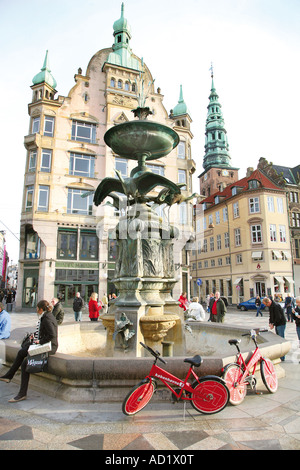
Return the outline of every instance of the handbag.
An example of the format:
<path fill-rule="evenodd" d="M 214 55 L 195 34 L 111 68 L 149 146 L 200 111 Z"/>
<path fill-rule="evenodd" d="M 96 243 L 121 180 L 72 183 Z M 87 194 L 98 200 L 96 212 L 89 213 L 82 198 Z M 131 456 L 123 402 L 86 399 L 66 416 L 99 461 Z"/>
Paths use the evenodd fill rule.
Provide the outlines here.
<path fill-rule="evenodd" d="M 32 343 L 32 333 L 26 333 L 26 334 L 23 339 L 21 343 L 21 347 L 25 349 L 29 347 Z"/>
<path fill-rule="evenodd" d="M 26 372 L 31 373 L 38 373 L 43 371 L 48 362 L 48 353 L 41 353 L 43 354 L 38 354 L 32 357 L 28 357 L 27 359 Z"/>
<path fill-rule="evenodd" d="M 29 356 L 34 356 L 43 353 L 51 351 L 51 342 L 48 342 L 41 345 L 42 344 L 33 344 L 29 346 L 28 352 Z"/>

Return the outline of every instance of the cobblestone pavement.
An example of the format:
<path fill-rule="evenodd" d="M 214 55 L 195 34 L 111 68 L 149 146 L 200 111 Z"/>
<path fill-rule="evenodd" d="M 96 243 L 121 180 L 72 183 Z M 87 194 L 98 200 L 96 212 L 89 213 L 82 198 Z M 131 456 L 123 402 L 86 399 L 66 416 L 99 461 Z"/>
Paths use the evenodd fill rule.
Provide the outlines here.
<path fill-rule="evenodd" d="M 287 375 L 279 380 L 279 390 L 274 394 L 269 394 L 266 389 L 261 388 L 262 395 L 255 395 L 253 391 L 249 391 L 243 403 L 236 407 L 229 405 L 219 414 L 206 416 L 198 413 L 188 405 L 185 411 L 182 404 L 161 403 L 151 404 L 134 417 L 126 417 L 121 410 L 121 403 L 99 403 L 73 404 L 44 395 L 29 388 L 27 400 L 13 404 L 8 403 L 8 399 L 16 395 L 19 386 L 12 382 L 8 384 L 0 382 L 0 449 L 5 450 L 78 450 L 137 451 L 146 450 L 150 451 L 187 452 L 191 454 L 198 450 L 300 450 L 300 353 L 294 323 L 287 323 L 286 337 L 292 344 L 291 350 L 281 365 Z M 226 324 L 239 325 L 246 327 L 268 327 L 268 314 L 264 312 L 264 317 L 255 318 L 255 312 L 241 312 L 231 307 L 226 316 Z M 32 313 L 11 313 L 13 328 L 26 326 L 30 329 L 36 325 L 36 315 Z M 73 315 L 67 313 L 65 321 L 73 321 Z"/>

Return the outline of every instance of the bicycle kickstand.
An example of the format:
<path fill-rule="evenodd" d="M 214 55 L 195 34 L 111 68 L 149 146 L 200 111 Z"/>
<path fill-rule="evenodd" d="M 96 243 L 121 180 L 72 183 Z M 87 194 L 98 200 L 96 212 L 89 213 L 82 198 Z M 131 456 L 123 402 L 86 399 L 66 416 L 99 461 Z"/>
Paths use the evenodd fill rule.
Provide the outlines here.
<path fill-rule="evenodd" d="M 191 417 L 195 420 L 194 416 L 187 410 L 186 409 L 186 401 L 184 402 L 183 415 L 183 419 L 185 423 L 185 418 L 186 412 L 188 413 L 190 417 Z"/>

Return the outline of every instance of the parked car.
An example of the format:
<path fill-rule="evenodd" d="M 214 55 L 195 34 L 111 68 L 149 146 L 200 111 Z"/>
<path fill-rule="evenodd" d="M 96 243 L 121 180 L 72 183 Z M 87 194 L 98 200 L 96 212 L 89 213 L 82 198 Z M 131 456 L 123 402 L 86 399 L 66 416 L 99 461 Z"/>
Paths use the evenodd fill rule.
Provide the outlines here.
<path fill-rule="evenodd" d="M 256 297 L 253 297 L 248 300 L 237 304 L 237 308 L 243 311 L 252 310 L 256 310 L 257 308 L 255 304 Z M 263 310 L 265 309 L 265 305 L 262 303 L 261 306 L 261 310 Z M 261 299 L 261 303 L 263 299 L 263 296 Z"/>

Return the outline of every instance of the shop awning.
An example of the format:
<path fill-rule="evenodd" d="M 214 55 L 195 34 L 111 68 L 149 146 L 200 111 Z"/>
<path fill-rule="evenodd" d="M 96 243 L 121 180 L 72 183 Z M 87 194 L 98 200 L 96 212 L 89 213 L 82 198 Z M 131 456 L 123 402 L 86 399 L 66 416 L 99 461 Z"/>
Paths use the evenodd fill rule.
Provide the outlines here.
<path fill-rule="evenodd" d="M 292 277 L 284 276 L 284 279 L 286 279 L 286 281 L 290 284 L 294 283 L 294 281 Z"/>
<path fill-rule="evenodd" d="M 242 279 L 242 277 L 238 278 L 234 281 L 234 283 L 232 284 L 237 285 Z"/>
<path fill-rule="evenodd" d="M 281 259 L 282 257 L 281 253 L 279 251 L 275 250 L 273 250 L 273 253 L 277 259 Z"/>
<path fill-rule="evenodd" d="M 283 277 L 279 276 L 274 276 L 274 277 L 278 282 L 279 283 L 284 283 L 284 281 Z"/>
<path fill-rule="evenodd" d="M 286 251 L 283 251 L 283 252 L 286 257 L 286 258 L 290 259 L 291 257 L 291 253 Z"/>
<path fill-rule="evenodd" d="M 253 259 L 258 258 L 258 259 L 262 258 L 262 251 L 254 251 L 256 252 L 252 252 L 252 257 Z"/>

